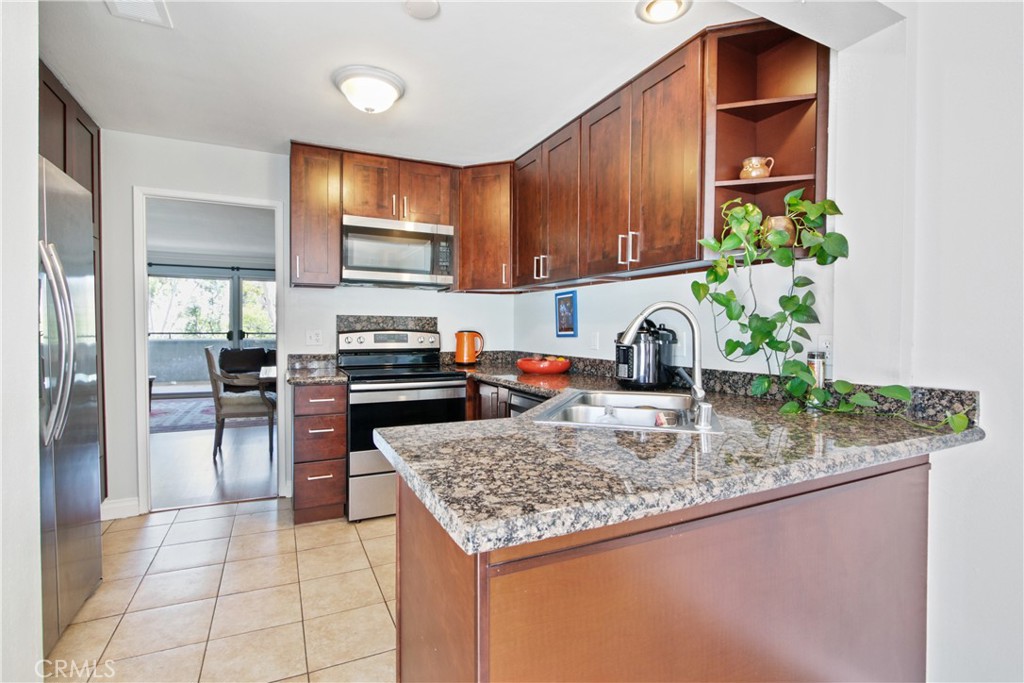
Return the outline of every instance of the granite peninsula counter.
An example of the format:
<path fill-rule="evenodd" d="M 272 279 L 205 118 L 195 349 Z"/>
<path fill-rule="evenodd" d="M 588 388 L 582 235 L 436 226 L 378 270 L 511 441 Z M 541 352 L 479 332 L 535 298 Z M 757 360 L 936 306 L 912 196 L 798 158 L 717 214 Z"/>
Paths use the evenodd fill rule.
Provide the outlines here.
<path fill-rule="evenodd" d="M 776 402 L 734 396 L 709 394 L 725 433 L 699 435 L 534 424 L 529 413 L 515 418 L 380 430 L 374 441 L 419 499 L 465 553 L 494 550 L 619 523 L 894 462 L 982 439 L 985 433 L 975 426 L 960 434 L 927 430 L 890 417 L 831 415 L 780 415 Z M 600 378 L 592 378 L 596 388 L 605 389 Z M 481 380 L 494 381 L 493 377 L 480 372 Z"/>
<path fill-rule="evenodd" d="M 957 434 L 920 428 L 896 418 L 865 415 L 782 416 L 775 401 L 709 393 L 724 430 L 722 434 L 669 433 L 534 424 L 531 411 L 513 418 L 378 430 L 374 441 L 400 474 L 397 493 L 398 663 L 401 680 L 922 680 L 925 674 L 925 655 L 929 453 L 980 440 L 985 434 L 978 426 Z M 539 394 L 557 394 L 559 388 L 530 385 L 534 377 L 476 370 L 477 379 Z M 568 375 L 564 392 L 611 388 L 608 378 Z M 919 413 L 936 409 L 926 398 Z"/>

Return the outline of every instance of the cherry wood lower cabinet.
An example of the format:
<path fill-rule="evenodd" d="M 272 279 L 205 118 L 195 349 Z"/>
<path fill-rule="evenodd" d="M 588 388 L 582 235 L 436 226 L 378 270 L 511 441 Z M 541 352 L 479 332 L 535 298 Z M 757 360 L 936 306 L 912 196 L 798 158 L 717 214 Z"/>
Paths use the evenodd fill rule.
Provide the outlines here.
<path fill-rule="evenodd" d="M 699 681 L 826 680 L 924 680 L 928 458 L 923 457 L 644 519 L 487 553 L 467 555 L 451 539 L 402 480 L 399 484 L 398 529 L 398 656 L 400 681 L 678 680 Z"/>
<path fill-rule="evenodd" d="M 294 488 L 293 506 L 295 523 L 302 523 L 343 517 L 347 498 L 347 385 L 296 386 L 294 390 L 293 426 Z"/>

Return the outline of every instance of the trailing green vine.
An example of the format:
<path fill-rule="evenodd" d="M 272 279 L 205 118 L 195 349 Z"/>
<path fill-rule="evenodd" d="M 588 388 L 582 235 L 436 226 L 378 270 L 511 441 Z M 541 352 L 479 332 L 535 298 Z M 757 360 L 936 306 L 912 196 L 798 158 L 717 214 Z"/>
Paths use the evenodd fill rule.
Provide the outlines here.
<path fill-rule="evenodd" d="M 737 198 L 722 205 L 723 228 L 719 239 L 705 238 L 699 243 L 717 255 L 705 275 L 705 282 L 694 281 L 690 288 L 698 303 L 708 302 L 713 311 L 716 345 L 727 360 L 741 363 L 761 355 L 769 373 L 756 376 L 751 382 L 751 393 L 757 397 L 768 393 L 776 380 L 790 398 L 779 411 L 788 414 L 810 411 L 837 413 L 854 413 L 879 407 L 879 403 L 869 394 L 842 380 L 832 382 L 833 393 L 818 386 L 811 368 L 797 357 L 812 338 L 804 325 L 819 323 L 812 278 L 796 273 L 796 264 L 801 259 L 813 259 L 819 266 L 826 267 L 849 255 L 848 239 L 839 232 L 825 232 L 826 216 L 841 215 L 839 207 L 830 199 L 814 202 L 803 199 L 804 188 L 785 195 L 785 216 L 765 218 L 760 207 Z M 767 311 L 757 296 L 753 280 L 753 264 L 770 262 L 790 271 L 789 287 L 777 300 L 779 310 Z M 873 389 L 875 395 L 909 404 L 912 398 L 910 390 L 900 384 Z M 948 424 L 954 432 L 963 431 L 970 424 L 964 410 L 934 425 L 918 425 L 937 428 Z M 738 292 L 727 285 L 733 275 L 744 291 Z M 732 324 L 739 333 L 723 338 Z M 913 422 L 900 412 L 886 413 Z"/>

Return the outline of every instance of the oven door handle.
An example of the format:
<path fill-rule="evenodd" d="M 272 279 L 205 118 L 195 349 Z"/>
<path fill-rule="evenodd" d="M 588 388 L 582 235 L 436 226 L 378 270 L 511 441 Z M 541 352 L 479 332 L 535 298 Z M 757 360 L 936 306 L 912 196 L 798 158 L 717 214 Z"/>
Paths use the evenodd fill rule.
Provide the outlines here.
<path fill-rule="evenodd" d="M 440 387 L 436 384 L 429 384 L 429 388 L 412 388 L 398 389 L 391 385 L 361 385 L 361 388 L 368 386 L 377 386 L 386 387 L 387 390 L 361 391 L 351 390 L 349 404 L 354 405 L 381 403 L 394 403 L 451 399 L 464 399 L 466 395 L 466 385 L 456 386 Z"/>
<path fill-rule="evenodd" d="M 350 383 L 349 387 L 352 394 L 372 391 L 393 390 L 422 389 L 426 389 L 450 387 L 466 387 L 466 379 L 453 379 L 451 380 L 409 382 L 380 382 Z"/>

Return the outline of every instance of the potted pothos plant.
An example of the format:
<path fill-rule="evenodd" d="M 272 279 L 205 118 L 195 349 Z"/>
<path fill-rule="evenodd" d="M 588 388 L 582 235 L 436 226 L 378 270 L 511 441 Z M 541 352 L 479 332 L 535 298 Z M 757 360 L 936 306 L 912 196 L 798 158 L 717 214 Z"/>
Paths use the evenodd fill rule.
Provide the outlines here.
<path fill-rule="evenodd" d="M 805 326 L 818 323 L 812 277 L 797 273 L 797 263 L 805 258 L 824 268 L 849 255 L 848 239 L 839 232 L 825 232 L 825 217 L 842 213 L 832 199 L 813 202 L 803 198 L 804 188 L 785 195 L 785 216 L 765 217 L 759 207 L 738 198 L 722 204 L 723 228 L 719 239 L 705 238 L 699 243 L 716 255 L 705 275 L 705 281 L 694 280 L 690 288 L 698 303 L 706 302 L 713 308 L 715 341 L 725 358 L 740 363 L 759 356 L 765 360 L 767 373 L 754 376 L 750 390 L 753 396 L 763 396 L 773 389 L 775 382 L 788 399 L 779 410 L 783 413 L 797 413 L 809 410 L 839 413 L 854 413 L 879 407 L 879 398 L 892 399 L 903 405 L 912 401 L 911 391 L 903 385 L 891 385 L 865 391 L 842 379 L 831 382 L 831 389 L 818 386 L 810 366 L 798 358 L 812 338 Z M 753 265 L 770 262 L 789 270 L 789 284 L 777 299 L 778 309 L 767 310 L 768 302 L 755 291 Z M 925 426 L 937 428 L 947 424 L 956 432 L 964 431 L 970 422 L 964 412 L 947 415 L 940 423 Z M 885 413 L 906 419 L 905 410 Z"/>

